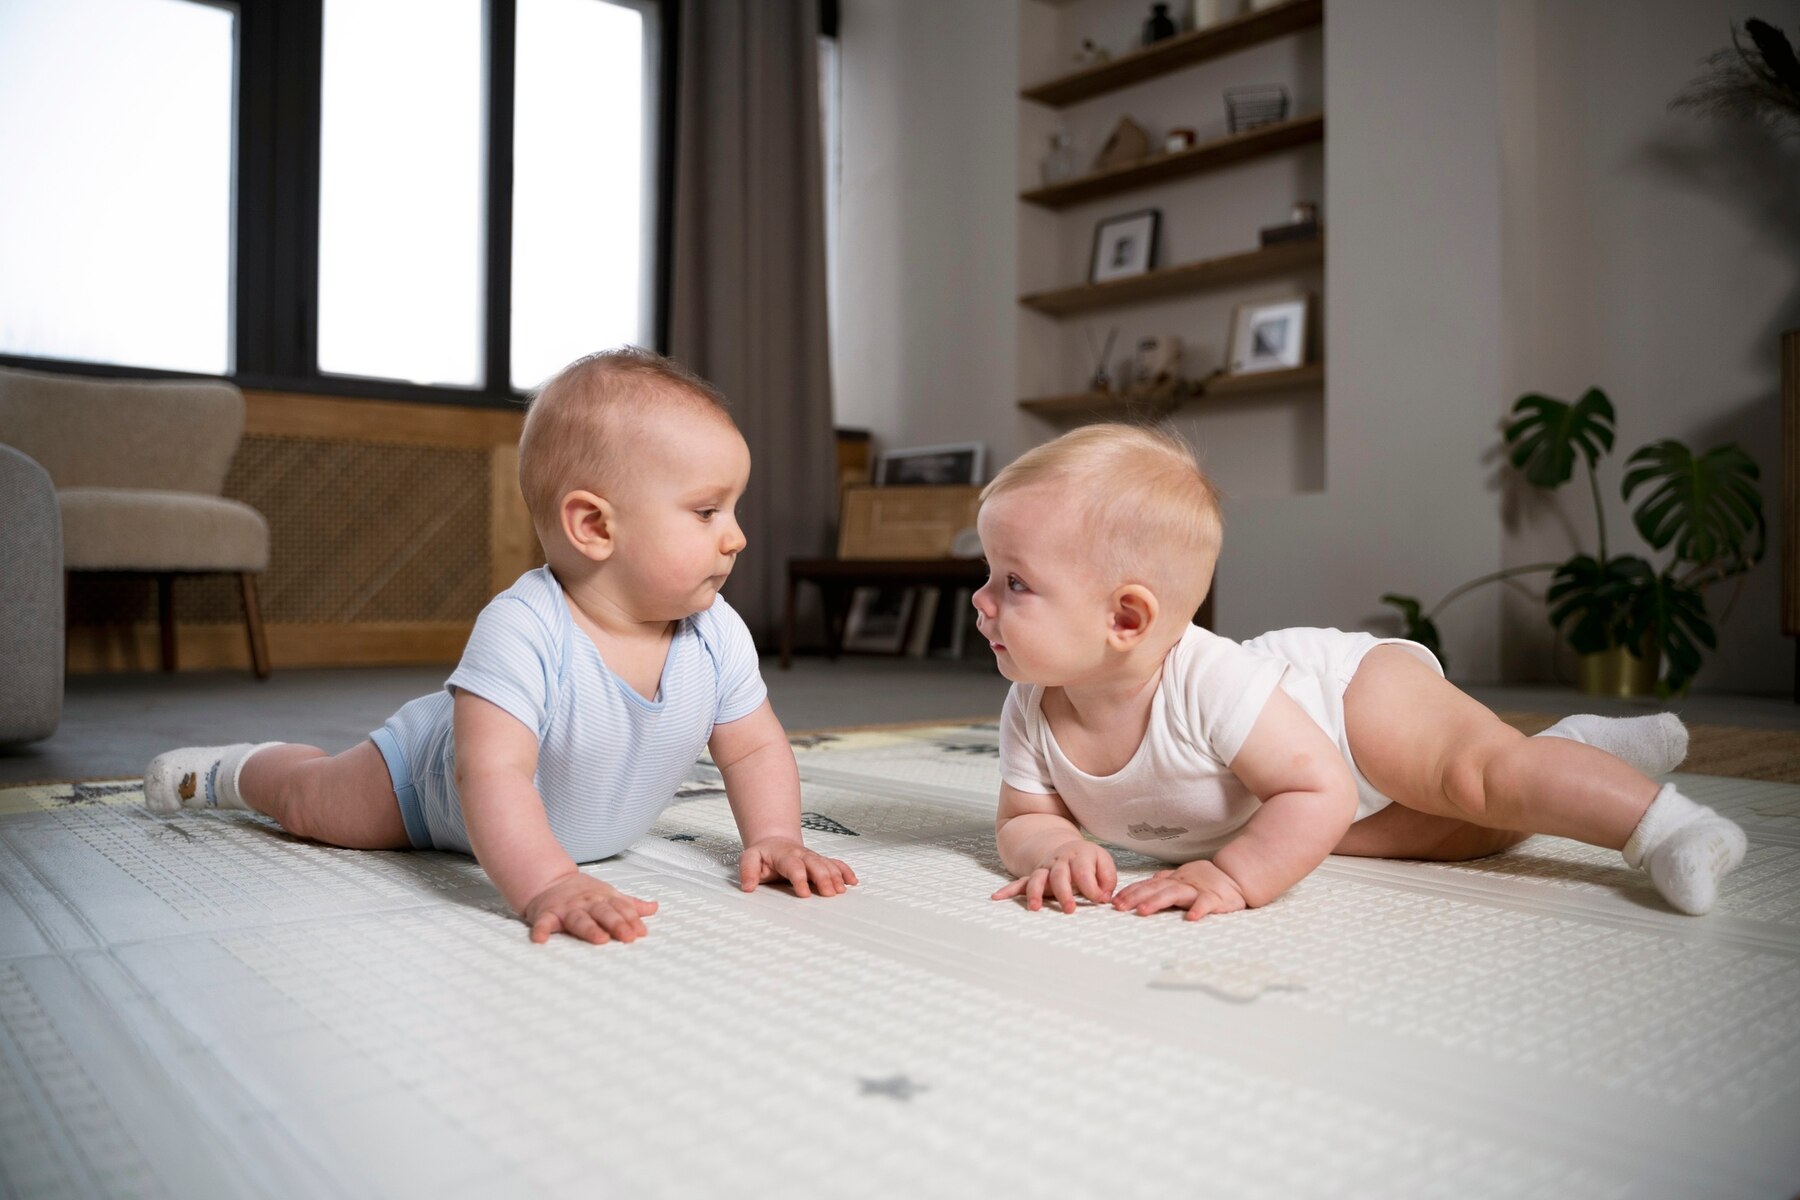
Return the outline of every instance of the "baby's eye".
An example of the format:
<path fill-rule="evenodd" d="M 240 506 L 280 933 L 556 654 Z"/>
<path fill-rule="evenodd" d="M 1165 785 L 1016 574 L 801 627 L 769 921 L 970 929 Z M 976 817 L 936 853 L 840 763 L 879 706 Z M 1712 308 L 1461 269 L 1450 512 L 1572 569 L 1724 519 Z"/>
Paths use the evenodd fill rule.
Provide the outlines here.
<path fill-rule="evenodd" d="M 1023 580 L 1019 579 L 1016 575 L 1008 574 L 1006 581 L 1007 587 L 1009 591 L 1021 592 L 1029 589 Z"/>
<path fill-rule="evenodd" d="M 720 510 L 715 507 L 708 507 L 697 510 L 697 515 L 704 521 L 710 521 Z"/>

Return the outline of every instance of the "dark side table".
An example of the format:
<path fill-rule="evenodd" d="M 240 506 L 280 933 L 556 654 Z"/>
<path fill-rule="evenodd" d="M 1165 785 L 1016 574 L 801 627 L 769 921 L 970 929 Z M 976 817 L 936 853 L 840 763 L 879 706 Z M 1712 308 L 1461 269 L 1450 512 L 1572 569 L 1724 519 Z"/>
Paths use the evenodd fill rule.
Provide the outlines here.
<path fill-rule="evenodd" d="M 795 607 L 799 585 L 805 581 L 818 587 L 822 596 L 828 655 L 834 659 L 841 650 L 844 627 L 854 589 L 864 586 L 978 588 L 986 582 L 989 568 L 982 559 L 863 559 L 823 558 L 819 559 L 790 559 L 787 568 L 787 584 L 781 640 L 781 667 L 786 670 L 791 664 L 795 627 Z"/>

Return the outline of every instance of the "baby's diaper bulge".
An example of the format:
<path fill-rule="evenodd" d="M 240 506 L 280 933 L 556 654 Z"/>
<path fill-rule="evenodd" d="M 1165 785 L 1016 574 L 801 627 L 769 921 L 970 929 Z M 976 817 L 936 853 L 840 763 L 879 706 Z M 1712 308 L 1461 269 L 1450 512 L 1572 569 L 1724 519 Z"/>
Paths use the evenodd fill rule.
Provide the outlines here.
<path fill-rule="evenodd" d="M 1290 665 L 1282 680 L 1281 689 L 1315 720 L 1337 745 L 1351 771 L 1358 790 L 1357 821 L 1392 804 L 1391 799 L 1377 790 L 1360 771 L 1350 750 L 1344 714 L 1344 693 L 1364 657 L 1378 646 L 1393 645 L 1409 651 L 1441 676 L 1442 666 L 1427 647 L 1407 639 L 1379 638 L 1365 632 L 1347 632 L 1331 628 L 1293 628 L 1273 631 L 1242 643 L 1245 649 L 1279 658 Z"/>

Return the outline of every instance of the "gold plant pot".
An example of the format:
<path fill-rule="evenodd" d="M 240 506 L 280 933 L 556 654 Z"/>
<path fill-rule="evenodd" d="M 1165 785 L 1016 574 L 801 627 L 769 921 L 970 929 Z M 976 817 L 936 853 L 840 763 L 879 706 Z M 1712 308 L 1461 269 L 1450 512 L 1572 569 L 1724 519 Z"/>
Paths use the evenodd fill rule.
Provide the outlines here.
<path fill-rule="evenodd" d="M 1600 652 L 1578 656 L 1578 689 L 1585 694 L 1633 698 L 1654 695 L 1660 670 L 1660 648 L 1653 645 L 1644 646 L 1642 655 L 1621 644 Z"/>

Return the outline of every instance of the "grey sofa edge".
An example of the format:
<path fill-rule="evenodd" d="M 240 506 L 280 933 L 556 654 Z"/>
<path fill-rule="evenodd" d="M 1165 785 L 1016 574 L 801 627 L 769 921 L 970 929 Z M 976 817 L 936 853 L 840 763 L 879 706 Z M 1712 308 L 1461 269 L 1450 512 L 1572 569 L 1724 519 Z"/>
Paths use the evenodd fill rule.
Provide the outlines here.
<path fill-rule="evenodd" d="M 8 665 L 0 674 L 0 746 L 38 741 L 53 735 L 60 721 L 64 694 L 64 583 L 61 515 L 52 478 L 35 460 L 12 446 L 0 444 L 0 555 L 0 662 Z"/>

